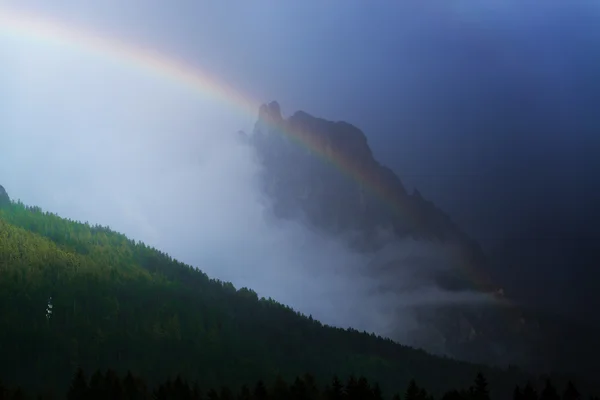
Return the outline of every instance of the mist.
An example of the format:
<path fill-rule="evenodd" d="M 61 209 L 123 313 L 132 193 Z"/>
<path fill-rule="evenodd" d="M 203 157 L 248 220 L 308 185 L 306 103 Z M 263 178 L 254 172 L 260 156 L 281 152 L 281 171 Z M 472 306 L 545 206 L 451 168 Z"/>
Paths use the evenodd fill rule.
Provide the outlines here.
<path fill-rule="evenodd" d="M 458 268 L 450 260 L 451 249 L 438 244 L 391 240 L 378 254 L 362 254 L 352 250 L 344 241 L 313 230 L 297 221 L 275 220 L 270 211 L 270 201 L 259 189 L 261 166 L 253 148 L 240 140 L 235 131 L 251 129 L 257 115 L 250 115 L 234 105 L 129 67 L 62 46 L 41 45 L 35 42 L 2 39 L 0 71 L 0 181 L 11 197 L 71 219 L 107 226 L 168 253 L 179 260 L 199 268 L 211 277 L 254 289 L 260 296 L 271 297 L 327 324 L 364 330 L 382 335 L 400 337 L 418 326 L 412 311 L 415 307 L 462 303 L 490 303 L 490 298 L 471 290 L 445 290 L 433 280 L 435 273 Z M 375 264 L 383 267 L 393 261 L 394 272 L 388 279 L 374 278 L 367 273 Z M 391 283 L 392 275 L 404 289 L 399 293 L 383 285 Z"/>

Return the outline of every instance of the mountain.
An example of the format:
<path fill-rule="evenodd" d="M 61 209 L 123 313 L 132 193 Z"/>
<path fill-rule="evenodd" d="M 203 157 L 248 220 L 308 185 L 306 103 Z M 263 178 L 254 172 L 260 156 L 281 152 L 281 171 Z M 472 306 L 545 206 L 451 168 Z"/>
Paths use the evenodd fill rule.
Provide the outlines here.
<path fill-rule="evenodd" d="M 0 185 L 0 206 L 5 206 L 10 204 L 10 199 L 6 191 L 3 186 Z"/>
<path fill-rule="evenodd" d="M 166 254 L 114 232 L 107 227 L 93 226 L 65 219 L 19 202 L 11 202 L 0 207 L 0 351 L 4 362 L 0 363 L 0 375 L 5 383 L 18 384 L 33 390 L 65 391 L 73 372 L 80 366 L 86 371 L 113 368 L 121 375 L 130 370 L 152 382 L 160 382 L 179 374 L 206 387 L 237 386 L 262 379 L 273 380 L 278 374 L 288 380 L 309 371 L 321 382 L 327 381 L 335 374 L 345 377 L 355 373 L 379 382 L 386 393 L 396 392 L 413 378 L 436 395 L 453 388 L 468 387 L 479 370 L 488 378 L 494 398 L 508 398 L 514 386 L 534 377 L 516 369 L 499 369 L 441 358 L 371 334 L 326 326 L 271 299 L 259 298 L 250 288 L 237 289 L 230 283 L 213 280 L 199 270 L 174 260 Z M 556 382 L 564 386 L 566 380 L 556 376 Z M 582 390 L 588 391 L 585 382 L 578 382 Z"/>
<path fill-rule="evenodd" d="M 282 118 L 279 103 L 272 102 L 262 106 L 259 111 L 259 118 L 252 136 L 252 141 L 258 150 L 266 170 L 267 193 L 276 200 L 275 211 L 280 216 L 288 216 L 299 209 L 308 217 L 310 223 L 332 232 L 355 230 L 363 234 L 361 245 L 372 249 L 376 245 L 372 240 L 380 229 L 389 229 L 396 235 L 459 243 L 463 262 L 480 263 L 484 261 L 484 255 L 478 245 L 456 226 L 444 212 L 428 201 L 417 190 L 409 194 L 396 174 L 375 160 L 364 133 L 354 126 L 345 122 L 333 122 L 314 117 L 302 111 L 298 111 L 286 120 Z M 316 154 L 339 165 L 337 170 L 320 161 Z M 482 277 L 481 285 L 485 286 L 488 282 Z M 291 141 L 301 142 L 300 146 Z"/>
<path fill-rule="evenodd" d="M 588 356 L 588 361 L 574 361 L 573 354 L 584 355 L 592 348 L 597 330 L 589 329 L 576 333 L 581 326 L 529 308 L 516 305 L 504 297 L 504 287 L 494 285 L 489 261 L 477 242 L 464 233 L 446 214 L 418 192 L 408 193 L 397 175 L 374 158 L 365 133 L 349 123 L 328 121 L 299 110 L 285 120 L 277 101 L 260 106 L 257 123 L 246 141 L 256 148 L 263 166 L 263 189 L 273 201 L 273 212 L 278 218 L 298 219 L 315 229 L 343 238 L 358 251 L 375 255 L 369 274 L 380 280 L 382 292 L 401 293 L 406 290 L 406 276 L 404 272 L 409 264 L 414 275 L 426 275 L 437 291 L 456 295 L 475 292 L 489 297 L 491 301 L 478 304 L 426 304 L 413 307 L 421 327 L 408 337 L 400 334 L 404 327 L 387 334 L 409 344 L 434 352 L 475 362 L 523 365 L 534 369 L 563 368 L 586 372 L 598 370 L 597 356 Z M 402 254 L 377 261 L 377 255 L 389 247 L 400 246 L 408 240 L 412 243 L 427 243 L 426 252 L 409 259 Z M 556 349 L 556 340 L 570 340 L 561 351 Z M 429 253 L 440 252 L 444 256 L 436 258 Z M 498 282 L 512 283 L 503 279 Z"/>

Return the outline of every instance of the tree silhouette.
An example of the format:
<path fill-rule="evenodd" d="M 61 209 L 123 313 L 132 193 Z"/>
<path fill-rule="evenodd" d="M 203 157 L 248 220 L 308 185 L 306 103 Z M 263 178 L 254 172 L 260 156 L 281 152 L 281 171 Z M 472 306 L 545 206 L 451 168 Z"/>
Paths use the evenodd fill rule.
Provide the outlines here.
<path fill-rule="evenodd" d="M 524 400 L 523 394 L 519 385 L 517 385 L 514 390 L 513 393 L 513 400 Z"/>
<path fill-rule="evenodd" d="M 266 387 L 263 381 L 259 380 L 256 385 L 254 389 L 254 399 L 257 400 L 267 400 L 268 398 L 268 392 Z"/>
<path fill-rule="evenodd" d="M 240 389 L 240 391 L 237 397 L 238 400 L 251 400 L 252 398 L 252 394 L 249 388 L 245 383 Z"/>
<path fill-rule="evenodd" d="M 490 396 L 488 387 L 488 383 L 486 379 L 480 371 L 475 378 L 475 383 L 473 393 L 473 400 L 489 400 Z"/>
<path fill-rule="evenodd" d="M 67 394 L 67 400 L 86 400 L 88 397 L 88 386 L 86 378 L 83 369 L 80 367 L 78 367 L 74 375 L 71 385 Z"/>
<path fill-rule="evenodd" d="M 560 400 L 560 397 L 556 389 L 552 384 L 549 379 L 547 379 L 545 385 L 545 386 L 540 395 L 540 400 Z"/>
<path fill-rule="evenodd" d="M 531 383 L 532 382 L 527 382 L 523 390 L 522 397 L 523 400 L 538 400 L 538 395 Z"/>
<path fill-rule="evenodd" d="M 283 379 L 279 374 L 275 380 L 272 386 L 271 395 L 271 399 L 276 400 L 285 400 L 289 399 L 289 388 L 287 383 Z"/>
<path fill-rule="evenodd" d="M 332 379 L 331 384 L 327 391 L 326 392 L 326 398 L 329 400 L 342 400 L 344 397 L 344 387 L 342 383 L 339 379 L 337 375 L 334 375 Z"/>
<path fill-rule="evenodd" d="M 581 396 L 572 381 L 569 381 L 565 390 L 562 397 L 563 400 L 580 400 Z"/>
<path fill-rule="evenodd" d="M 404 400 L 421 400 L 420 397 L 420 389 L 414 379 L 411 379 L 407 388 L 404 396 Z"/>

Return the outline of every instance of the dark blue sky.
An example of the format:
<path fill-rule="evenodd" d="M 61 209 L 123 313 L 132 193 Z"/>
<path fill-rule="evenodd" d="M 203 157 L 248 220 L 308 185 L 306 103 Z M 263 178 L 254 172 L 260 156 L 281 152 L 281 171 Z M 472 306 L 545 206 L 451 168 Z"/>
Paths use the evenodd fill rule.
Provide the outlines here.
<path fill-rule="evenodd" d="M 364 131 L 378 159 L 393 168 L 409 188 L 418 187 L 422 194 L 448 212 L 458 224 L 490 248 L 507 236 L 530 242 L 547 235 L 567 246 L 563 240 L 581 236 L 594 237 L 600 200 L 600 112 L 600 7 L 594 1 L 466 0 L 448 2 L 416 1 L 244 1 L 148 0 L 85 2 L 79 0 L 39 1 L 23 0 L 11 2 L 31 10 L 88 25 L 103 32 L 154 45 L 162 51 L 187 59 L 256 98 L 279 101 L 286 116 L 299 109 L 327 119 L 349 121 Z M 240 129 L 252 129 L 247 120 L 240 119 Z"/>

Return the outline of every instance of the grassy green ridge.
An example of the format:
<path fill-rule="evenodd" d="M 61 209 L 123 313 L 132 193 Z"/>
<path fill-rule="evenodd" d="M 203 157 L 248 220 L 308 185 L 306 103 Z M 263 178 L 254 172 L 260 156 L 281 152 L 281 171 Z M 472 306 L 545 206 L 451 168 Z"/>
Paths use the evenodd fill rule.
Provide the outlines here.
<path fill-rule="evenodd" d="M 162 381 L 179 373 L 206 386 L 239 385 L 261 379 L 272 379 L 279 374 L 288 380 L 309 371 L 322 381 L 328 381 L 335 373 L 343 377 L 353 373 L 381 383 L 382 389 L 390 393 L 405 387 L 412 377 L 436 395 L 453 388 L 468 386 L 477 372 L 483 371 L 498 397 L 510 396 L 516 383 L 522 384 L 528 377 L 515 369 L 505 370 L 484 367 L 433 356 L 379 337 L 354 330 L 328 327 L 270 299 L 259 298 L 254 291 L 210 278 L 200 271 L 173 259 L 168 255 L 112 231 L 108 228 L 71 221 L 18 202 L 12 202 L 0 208 L 0 352 L 5 362 L 0 363 L 0 375 L 4 380 L 35 389 L 49 387 L 64 391 L 77 365 L 89 370 L 115 368 L 121 373 L 131 370 L 151 381 Z M 54 313 L 49 321 L 44 314 L 49 296 L 53 297 Z"/>

